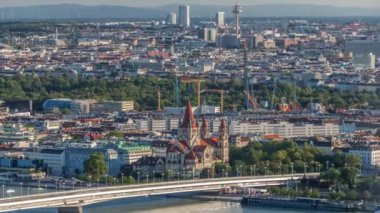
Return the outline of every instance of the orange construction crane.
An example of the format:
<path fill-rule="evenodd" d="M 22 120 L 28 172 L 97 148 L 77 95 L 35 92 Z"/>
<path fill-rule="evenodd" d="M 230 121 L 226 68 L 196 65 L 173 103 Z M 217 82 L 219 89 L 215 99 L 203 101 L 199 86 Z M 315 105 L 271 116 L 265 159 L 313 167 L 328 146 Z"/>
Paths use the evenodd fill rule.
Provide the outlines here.
<path fill-rule="evenodd" d="M 197 104 L 199 108 L 201 105 L 201 96 L 200 98 L 201 90 L 201 83 L 204 82 L 205 82 L 205 80 L 199 79 L 193 79 L 185 78 L 181 78 L 180 81 L 182 83 L 196 83 L 197 87 Z"/>
<path fill-rule="evenodd" d="M 261 109 L 261 107 L 257 102 L 254 97 L 250 95 L 247 91 L 244 91 L 244 94 L 247 95 L 247 96 L 249 99 L 250 104 L 252 105 L 254 109 Z"/>
<path fill-rule="evenodd" d="M 206 89 L 204 90 L 203 90 L 199 93 L 209 92 L 213 92 L 220 93 L 220 108 L 222 114 L 224 111 L 224 94 L 227 92 L 223 90 L 211 89 Z"/>

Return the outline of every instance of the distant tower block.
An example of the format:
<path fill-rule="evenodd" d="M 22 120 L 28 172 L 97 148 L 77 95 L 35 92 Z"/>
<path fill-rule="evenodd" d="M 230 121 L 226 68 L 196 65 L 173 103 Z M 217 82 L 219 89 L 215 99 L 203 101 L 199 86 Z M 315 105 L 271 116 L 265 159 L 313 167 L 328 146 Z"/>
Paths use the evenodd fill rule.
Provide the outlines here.
<path fill-rule="evenodd" d="M 188 5 L 182 5 L 180 6 L 179 7 L 179 22 L 178 24 L 184 28 L 188 29 L 190 26 L 190 6 Z"/>
<path fill-rule="evenodd" d="M 56 26 L 55 39 L 57 42 L 59 38 L 59 31 L 57 27 Z"/>
<path fill-rule="evenodd" d="M 215 21 L 218 27 L 221 27 L 225 25 L 225 12 L 217 12 L 216 14 Z"/>
<path fill-rule="evenodd" d="M 173 12 L 172 12 L 168 14 L 167 21 L 169 25 L 176 25 L 177 23 L 177 14 Z"/>
<path fill-rule="evenodd" d="M 242 12 L 242 8 L 237 2 L 233 8 L 232 13 L 234 14 L 235 18 L 235 23 L 236 21 L 235 25 L 236 35 L 238 38 L 240 34 L 240 15 Z"/>

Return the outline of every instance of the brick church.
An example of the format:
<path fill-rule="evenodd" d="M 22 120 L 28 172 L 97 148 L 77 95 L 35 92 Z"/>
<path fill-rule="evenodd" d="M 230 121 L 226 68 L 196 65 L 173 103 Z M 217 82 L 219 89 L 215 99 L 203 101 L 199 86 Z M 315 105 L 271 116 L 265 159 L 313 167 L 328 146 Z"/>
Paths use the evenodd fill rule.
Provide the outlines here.
<path fill-rule="evenodd" d="M 178 140 L 168 146 L 167 151 L 165 165 L 166 169 L 179 172 L 182 171 L 196 171 L 200 172 L 208 169 L 212 169 L 217 162 L 224 163 L 228 163 L 229 159 L 229 153 L 228 132 L 225 120 L 222 118 L 218 133 L 218 137 L 211 137 L 207 121 L 204 118 L 200 127 L 194 116 L 191 104 L 188 101 L 183 119 L 180 122 L 178 132 Z"/>

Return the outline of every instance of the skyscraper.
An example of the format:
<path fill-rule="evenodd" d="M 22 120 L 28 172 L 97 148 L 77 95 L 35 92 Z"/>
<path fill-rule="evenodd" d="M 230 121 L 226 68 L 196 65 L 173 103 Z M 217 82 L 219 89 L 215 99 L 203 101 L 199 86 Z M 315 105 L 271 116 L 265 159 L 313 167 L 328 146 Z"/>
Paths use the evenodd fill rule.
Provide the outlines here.
<path fill-rule="evenodd" d="M 177 23 L 177 17 L 176 13 L 172 12 L 168 14 L 167 21 L 169 25 L 176 25 Z"/>
<path fill-rule="evenodd" d="M 188 5 L 182 5 L 180 6 L 179 7 L 179 25 L 181 25 L 181 26 L 186 28 L 190 27 L 190 6 Z"/>
<path fill-rule="evenodd" d="M 224 26 L 225 24 L 225 12 L 217 12 L 216 14 L 215 21 L 218 27 Z"/>

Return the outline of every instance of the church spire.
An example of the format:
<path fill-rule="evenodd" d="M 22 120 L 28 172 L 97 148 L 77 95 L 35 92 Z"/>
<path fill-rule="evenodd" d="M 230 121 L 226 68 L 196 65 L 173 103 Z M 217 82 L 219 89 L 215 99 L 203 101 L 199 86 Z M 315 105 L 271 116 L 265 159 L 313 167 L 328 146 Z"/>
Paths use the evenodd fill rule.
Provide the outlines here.
<path fill-rule="evenodd" d="M 222 119 L 219 128 L 219 136 L 218 140 L 219 150 L 219 157 L 222 159 L 223 163 L 227 163 L 229 160 L 229 149 L 228 134 L 225 119 Z"/>
<path fill-rule="evenodd" d="M 207 122 L 204 116 L 202 122 L 202 123 L 200 131 L 200 134 L 201 138 L 206 139 L 206 138 L 210 138 L 211 137 Z"/>
<path fill-rule="evenodd" d="M 226 128 L 225 120 L 223 119 L 222 118 L 219 129 L 221 130 L 225 130 Z"/>
<path fill-rule="evenodd" d="M 185 112 L 183 119 L 183 121 L 181 127 L 184 128 L 197 128 L 196 120 L 195 120 L 192 108 L 190 101 L 188 101 Z"/>

